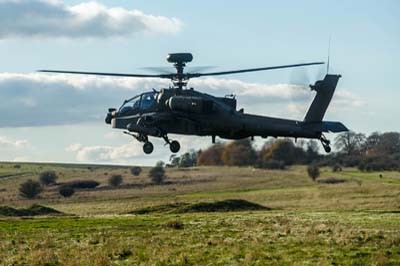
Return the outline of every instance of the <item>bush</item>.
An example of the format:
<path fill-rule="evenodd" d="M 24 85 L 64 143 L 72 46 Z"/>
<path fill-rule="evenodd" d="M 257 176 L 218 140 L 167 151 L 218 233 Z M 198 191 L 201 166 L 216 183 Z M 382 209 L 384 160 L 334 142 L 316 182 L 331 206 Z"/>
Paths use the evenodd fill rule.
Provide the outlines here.
<path fill-rule="evenodd" d="M 131 174 L 135 176 L 139 176 L 142 171 L 142 168 L 138 166 L 137 166 L 130 168 L 130 170 Z"/>
<path fill-rule="evenodd" d="M 332 171 L 335 172 L 341 172 L 342 171 L 342 167 L 338 164 L 336 164 L 332 167 Z"/>
<path fill-rule="evenodd" d="M 338 178 L 332 177 L 329 178 L 317 181 L 320 183 L 329 184 L 337 184 L 347 182 L 345 181 L 347 180 Z"/>
<path fill-rule="evenodd" d="M 122 175 L 112 175 L 108 180 L 109 185 L 114 186 L 114 187 L 118 186 L 123 182 L 123 178 Z"/>
<path fill-rule="evenodd" d="M 76 180 L 78 181 L 73 181 L 65 184 L 65 185 L 70 187 L 74 189 L 86 189 L 95 188 L 100 185 L 100 183 L 96 181 L 92 180 Z"/>
<path fill-rule="evenodd" d="M 26 198 L 30 198 L 30 199 L 35 197 L 43 191 L 43 189 L 40 183 L 36 181 L 30 179 L 20 185 L 19 189 L 20 195 Z"/>
<path fill-rule="evenodd" d="M 42 172 L 39 176 L 39 180 L 41 184 L 46 185 L 51 185 L 56 183 L 56 180 L 58 177 L 56 173 L 57 172 L 51 171 L 44 171 L 46 172 Z"/>
<path fill-rule="evenodd" d="M 166 223 L 166 227 L 168 228 L 175 229 L 183 229 L 184 227 L 183 223 L 179 221 L 175 220 L 174 221 L 170 221 Z"/>
<path fill-rule="evenodd" d="M 159 166 L 154 166 L 156 167 L 151 168 L 149 172 L 149 176 L 152 182 L 156 184 L 160 184 L 164 182 L 165 176 L 165 171 L 163 167 Z"/>
<path fill-rule="evenodd" d="M 72 196 L 75 192 L 75 191 L 72 187 L 68 186 L 62 186 L 59 190 L 59 194 L 63 196 L 64 197 L 68 197 Z"/>
<path fill-rule="evenodd" d="M 319 167 L 318 166 L 313 164 L 314 165 L 309 165 L 307 169 L 308 174 L 310 178 L 314 181 L 319 177 L 320 173 Z"/>
<path fill-rule="evenodd" d="M 283 170 L 286 168 L 285 163 L 286 162 L 282 161 L 270 159 L 270 160 L 265 161 L 263 160 L 258 161 L 256 164 L 257 167 L 260 168 L 267 169 L 271 169 L 276 170 L 274 169 Z"/>
<path fill-rule="evenodd" d="M 21 167 L 21 165 L 17 164 L 15 165 L 14 166 L 15 169 L 20 169 Z"/>
<path fill-rule="evenodd" d="M 358 166 L 358 169 L 362 171 L 384 171 L 399 170 L 400 168 L 400 162 L 397 157 L 389 156 L 370 156 L 372 157 L 367 157 L 363 160 L 362 160 Z"/>

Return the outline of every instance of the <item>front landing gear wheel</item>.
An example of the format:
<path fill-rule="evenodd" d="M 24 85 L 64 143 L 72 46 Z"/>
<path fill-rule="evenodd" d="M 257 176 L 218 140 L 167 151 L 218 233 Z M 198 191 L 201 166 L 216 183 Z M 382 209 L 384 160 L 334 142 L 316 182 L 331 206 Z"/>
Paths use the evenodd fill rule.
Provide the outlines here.
<path fill-rule="evenodd" d="M 143 149 L 144 153 L 149 154 L 151 154 L 153 152 L 154 148 L 153 144 L 151 142 L 147 142 L 143 145 Z"/>
<path fill-rule="evenodd" d="M 170 143 L 170 149 L 172 153 L 176 153 L 179 152 L 180 148 L 180 145 L 178 141 L 173 141 L 171 142 Z"/>

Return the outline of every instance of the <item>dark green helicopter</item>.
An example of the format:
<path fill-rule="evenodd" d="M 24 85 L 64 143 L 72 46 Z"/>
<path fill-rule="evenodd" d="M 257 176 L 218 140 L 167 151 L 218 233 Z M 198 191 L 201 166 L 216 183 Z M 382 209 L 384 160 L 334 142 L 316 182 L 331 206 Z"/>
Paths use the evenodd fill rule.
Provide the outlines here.
<path fill-rule="evenodd" d="M 194 59 L 191 53 L 173 53 L 168 55 L 167 61 L 173 64 L 176 69 L 176 73 L 168 74 L 130 74 L 45 70 L 40 70 L 43 72 L 125 77 L 154 78 L 171 79 L 174 86 L 169 88 L 164 88 L 159 91 L 146 92 L 125 101 L 119 109 L 110 108 L 105 120 L 106 124 L 111 124 L 113 128 L 125 129 L 125 133 L 144 143 L 143 148 L 144 153 L 149 154 L 154 150 L 153 144 L 149 140 L 149 136 L 163 138 L 170 147 L 171 152 L 176 153 L 181 149 L 178 141 L 168 139 L 168 133 L 177 134 L 207 136 L 211 136 L 214 144 L 217 136 L 226 139 L 240 139 L 258 136 L 263 138 L 272 137 L 286 137 L 316 139 L 320 140 L 327 154 L 331 151 L 330 142 L 322 133 L 349 131 L 342 123 L 323 121 L 324 116 L 336 88 L 340 75 L 326 74 L 325 78 L 310 86 L 311 90 L 316 91 L 316 95 L 303 121 L 299 121 L 248 114 L 244 113 L 243 109 L 237 110 L 237 104 L 234 96 L 217 97 L 197 91 L 192 88 L 186 90 L 188 79 L 206 76 L 213 76 L 305 66 L 323 64 L 322 62 L 307 63 L 219 72 L 199 73 L 190 73 L 184 72 L 185 65 Z"/>

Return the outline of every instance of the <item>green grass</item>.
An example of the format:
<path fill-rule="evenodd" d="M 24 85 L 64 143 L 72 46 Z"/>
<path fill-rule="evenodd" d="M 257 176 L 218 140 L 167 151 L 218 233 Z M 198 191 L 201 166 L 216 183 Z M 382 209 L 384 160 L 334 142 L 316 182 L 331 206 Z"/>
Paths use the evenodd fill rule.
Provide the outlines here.
<path fill-rule="evenodd" d="M 335 177 L 347 182 L 332 185 L 312 182 L 306 173 L 306 166 L 296 166 L 284 171 L 273 171 L 248 168 L 204 167 L 189 169 L 167 169 L 168 185 L 150 185 L 147 177 L 148 169 L 144 169 L 139 177 L 132 176 L 127 167 L 120 167 L 50 164 L 21 164 L 21 169 L 14 169 L 12 163 L 0 163 L 0 173 L 31 173 L 0 179 L 0 205 L 18 208 L 25 208 L 33 204 L 40 204 L 75 216 L 47 217 L 0 217 L 0 265 L 400 265 L 400 172 L 362 173 L 354 169 L 346 169 L 342 172 L 334 173 L 328 168 L 322 169 L 320 179 Z M 79 179 L 93 179 L 102 183 L 98 189 L 77 191 L 72 197 L 66 199 L 58 195 L 56 187 L 48 187 L 39 199 L 27 200 L 18 196 L 18 185 L 29 178 L 37 179 L 38 172 L 54 169 L 59 174 L 61 183 Z M 204 202 L 224 201 L 228 199 L 241 199 L 267 207 L 272 210 L 228 212 L 172 213 L 167 206 L 204 206 Z M 124 178 L 124 186 L 116 189 L 108 186 L 107 179 L 111 174 L 121 174 Z M 141 215 L 126 214 L 140 208 L 156 209 L 164 205 L 163 210 Z M 175 229 L 168 225 L 182 222 L 182 229 Z"/>

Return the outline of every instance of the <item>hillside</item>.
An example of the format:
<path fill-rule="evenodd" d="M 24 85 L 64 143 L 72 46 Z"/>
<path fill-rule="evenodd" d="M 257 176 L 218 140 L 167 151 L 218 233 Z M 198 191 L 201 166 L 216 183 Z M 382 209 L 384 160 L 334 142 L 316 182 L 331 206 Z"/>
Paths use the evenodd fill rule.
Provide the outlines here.
<path fill-rule="evenodd" d="M 35 203 L 65 213 L 61 216 L 40 216 L 35 218 L 3 216 L 0 220 L 0 262 L 4 265 L 20 262 L 54 265 L 120 265 L 145 264 L 190 265 L 194 264 L 228 265 L 321 264 L 400 265 L 400 172 L 377 172 L 363 173 L 350 168 L 335 173 L 329 168 L 321 168 L 321 175 L 315 183 L 308 177 L 305 166 L 295 166 L 283 171 L 262 170 L 244 167 L 205 167 L 166 169 L 167 178 L 164 185 L 153 185 L 147 176 L 149 169 L 144 167 L 140 176 L 132 176 L 129 167 L 110 166 L 17 163 L 0 163 L 0 205 L 15 208 L 28 208 Z M 56 181 L 61 184 L 77 180 L 95 180 L 101 183 L 97 188 L 77 190 L 71 198 L 64 198 L 58 194 L 58 186 L 48 186 L 37 199 L 29 200 L 22 198 L 18 192 L 19 184 L 29 179 L 38 179 L 39 172 L 54 170 L 60 178 Z M 107 179 L 114 174 L 122 175 L 124 180 L 120 187 L 109 187 Z"/>

